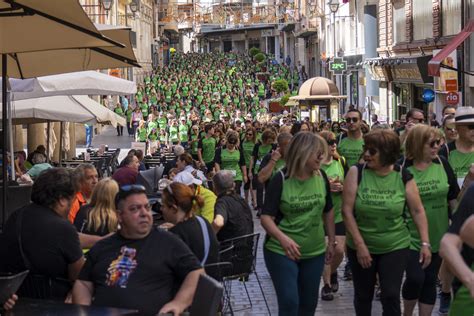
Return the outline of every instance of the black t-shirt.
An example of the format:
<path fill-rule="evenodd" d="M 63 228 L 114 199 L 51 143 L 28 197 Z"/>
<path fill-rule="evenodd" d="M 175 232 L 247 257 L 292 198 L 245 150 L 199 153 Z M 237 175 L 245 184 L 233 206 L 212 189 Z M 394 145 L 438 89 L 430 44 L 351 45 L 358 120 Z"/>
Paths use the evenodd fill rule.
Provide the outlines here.
<path fill-rule="evenodd" d="M 74 221 L 74 225 L 76 228 L 78 232 L 85 234 L 101 236 L 104 236 L 110 233 L 107 221 L 100 227 L 96 230 L 87 228 L 88 224 L 88 217 L 89 213 L 92 209 L 92 207 L 88 204 L 81 206 L 76 216 Z"/>
<path fill-rule="evenodd" d="M 194 217 L 179 223 L 169 230 L 174 233 L 187 245 L 196 256 L 201 263 L 204 258 L 204 239 L 202 230 L 201 226 L 196 217 Z M 207 220 L 200 216 L 204 221 L 206 225 L 208 232 L 210 243 L 209 253 L 205 264 L 217 263 L 219 258 L 218 259 L 219 245 L 216 236 L 211 226 Z"/>
<path fill-rule="evenodd" d="M 457 211 L 453 214 L 452 223 L 448 231 L 448 232 L 452 234 L 459 235 L 462 226 L 467 219 L 472 215 L 474 215 L 474 185 L 471 185 L 465 192 L 458 206 Z M 474 262 L 474 249 L 463 243 L 462 247 L 461 254 L 464 260 L 470 268 Z M 460 285 L 460 281 L 456 279 L 454 282 L 454 288 L 458 289 Z"/>
<path fill-rule="evenodd" d="M 235 194 L 227 195 L 219 196 L 215 205 L 215 215 L 221 215 L 224 219 L 224 225 L 217 234 L 217 239 L 221 241 L 245 235 L 253 233 L 254 229 L 253 222 L 252 213 L 248 205 L 243 198 Z"/>
<path fill-rule="evenodd" d="M 86 263 L 82 269 L 78 279 L 92 282 L 95 290 L 93 304 L 100 306 L 108 306 L 121 308 L 138 309 L 141 315 L 156 315 L 164 305 L 173 299 L 176 292 L 188 273 L 201 268 L 198 259 L 184 243 L 173 234 L 160 230 L 153 229 L 147 237 L 137 240 L 126 239 L 117 233 L 96 243 L 86 255 Z"/>
<path fill-rule="evenodd" d="M 13 272 L 19 272 L 25 270 L 26 267 L 24 263 L 19 249 L 17 225 L 17 220 L 20 210 L 23 214 L 22 219 L 21 235 L 23 250 L 26 257 L 30 263 L 30 273 L 35 274 L 39 274 L 47 277 L 68 279 L 68 265 L 74 263 L 82 257 L 82 253 L 77 232 L 75 228 L 67 219 L 63 218 L 51 209 L 46 207 L 32 203 L 16 211 L 9 219 L 6 224 L 4 234 L 4 241 L 0 247 L 0 261 L 4 271 Z"/>

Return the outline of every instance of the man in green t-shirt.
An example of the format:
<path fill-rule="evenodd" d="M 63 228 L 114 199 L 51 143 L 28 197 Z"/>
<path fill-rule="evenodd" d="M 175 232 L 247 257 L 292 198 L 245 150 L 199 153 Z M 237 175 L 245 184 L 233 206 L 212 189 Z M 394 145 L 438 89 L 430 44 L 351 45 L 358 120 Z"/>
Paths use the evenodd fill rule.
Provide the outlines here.
<path fill-rule="evenodd" d="M 350 167 L 358 163 L 360 159 L 363 152 L 363 148 L 364 144 L 363 135 L 361 129 L 362 120 L 362 116 L 361 111 L 354 109 L 348 111 L 346 115 L 347 131 L 347 137 L 343 138 L 340 142 L 338 148 L 341 155 L 346 159 L 348 167 Z"/>

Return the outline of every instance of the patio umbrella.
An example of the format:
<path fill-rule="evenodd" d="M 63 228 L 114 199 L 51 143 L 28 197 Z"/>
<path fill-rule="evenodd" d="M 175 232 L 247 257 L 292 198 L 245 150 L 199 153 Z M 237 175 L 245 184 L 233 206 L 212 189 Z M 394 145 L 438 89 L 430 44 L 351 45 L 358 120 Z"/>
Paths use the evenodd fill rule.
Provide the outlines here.
<path fill-rule="evenodd" d="M 55 73 L 47 69 L 51 65 L 56 73 L 68 71 L 72 71 L 65 62 L 60 60 L 46 59 L 44 54 L 38 51 L 93 47 L 122 46 L 123 45 L 101 34 L 94 26 L 82 8 L 78 0 L 0 0 L 0 46 L 2 77 L 2 101 L 3 105 L 2 124 L 4 147 L 6 147 L 8 139 L 7 86 L 6 76 L 24 78 L 32 76 L 33 71 L 27 74 L 23 73 L 21 67 L 24 56 L 30 52 L 37 52 L 39 57 L 35 66 L 30 63 L 31 68 L 35 68 L 36 76 Z M 6 149 L 3 149 L 3 203 L 2 211 L 5 212 L 7 187 Z M 58 64 L 63 64 L 67 70 L 58 68 Z M 2 229 L 5 218 L 2 216 Z M 46 60 L 54 62 L 47 63 Z M 83 68 L 73 70 L 82 70 Z M 10 66 L 11 70 L 6 67 Z"/>
<path fill-rule="evenodd" d="M 95 71 L 84 71 L 78 72 L 55 75 L 46 76 L 28 79 L 10 79 L 9 82 L 11 87 L 10 91 L 12 100 L 20 100 L 52 96 L 63 95 L 128 95 L 136 93 L 137 89 L 135 82 L 114 77 Z"/>

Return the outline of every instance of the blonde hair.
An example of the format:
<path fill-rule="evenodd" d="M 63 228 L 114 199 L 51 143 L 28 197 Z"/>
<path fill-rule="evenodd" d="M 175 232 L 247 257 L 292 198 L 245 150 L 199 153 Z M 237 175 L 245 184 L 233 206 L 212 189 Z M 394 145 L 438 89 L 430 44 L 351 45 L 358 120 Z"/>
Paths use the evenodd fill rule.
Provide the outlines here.
<path fill-rule="evenodd" d="M 92 194 L 90 204 L 92 208 L 88 214 L 87 229 L 96 231 L 105 226 L 106 225 L 109 232 L 113 232 L 117 230 L 118 224 L 118 220 L 115 211 L 115 197 L 119 190 L 118 182 L 110 178 L 104 178 L 98 182 Z"/>
<path fill-rule="evenodd" d="M 317 153 L 322 153 L 323 156 L 326 157 L 328 152 L 328 147 L 325 140 L 322 137 L 311 132 L 298 132 L 292 139 L 286 152 L 286 158 L 287 174 L 290 178 L 295 176 L 301 174 L 308 160 L 312 154 Z"/>
<path fill-rule="evenodd" d="M 415 160 L 420 161 L 424 159 L 424 153 L 423 148 L 425 144 L 429 141 L 432 136 L 441 138 L 441 134 L 439 130 L 433 127 L 426 125 L 420 124 L 416 124 L 407 134 L 405 145 L 405 152 L 406 158 Z"/>

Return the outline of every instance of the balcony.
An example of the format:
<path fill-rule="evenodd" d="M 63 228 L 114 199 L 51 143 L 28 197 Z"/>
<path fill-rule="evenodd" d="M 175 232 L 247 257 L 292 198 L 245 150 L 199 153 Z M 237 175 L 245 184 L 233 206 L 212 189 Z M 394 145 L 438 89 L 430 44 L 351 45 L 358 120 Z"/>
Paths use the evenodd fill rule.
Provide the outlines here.
<path fill-rule="evenodd" d="M 296 25 L 295 32 L 295 37 L 305 38 L 313 35 L 317 34 L 319 25 L 318 21 L 316 18 L 308 19 L 304 17 L 300 20 L 302 21 Z"/>

